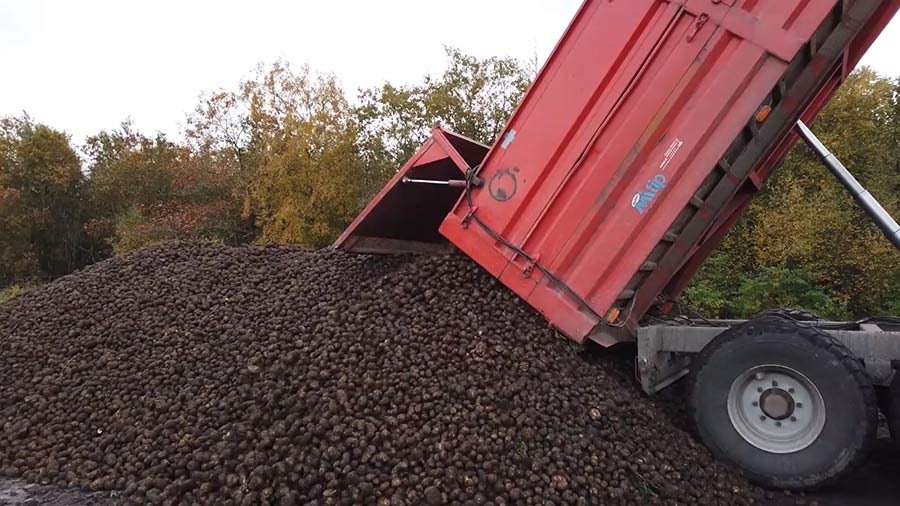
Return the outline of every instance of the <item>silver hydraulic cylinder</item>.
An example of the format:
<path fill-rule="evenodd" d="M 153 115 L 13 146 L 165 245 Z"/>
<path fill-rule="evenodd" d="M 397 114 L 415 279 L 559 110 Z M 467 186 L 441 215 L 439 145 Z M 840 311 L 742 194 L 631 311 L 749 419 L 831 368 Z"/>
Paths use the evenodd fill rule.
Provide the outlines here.
<path fill-rule="evenodd" d="M 896 247 L 900 250 L 900 225 L 884 208 L 870 192 L 866 190 L 834 154 L 829 151 L 825 146 L 802 121 L 798 121 L 797 127 L 801 136 L 816 153 L 827 167 L 839 181 L 848 190 L 863 209 L 873 220 Z"/>

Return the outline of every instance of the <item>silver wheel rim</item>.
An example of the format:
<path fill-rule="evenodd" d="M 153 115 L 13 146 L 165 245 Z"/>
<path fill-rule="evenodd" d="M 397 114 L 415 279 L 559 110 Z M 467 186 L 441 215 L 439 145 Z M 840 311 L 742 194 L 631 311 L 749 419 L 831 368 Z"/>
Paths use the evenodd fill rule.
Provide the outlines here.
<path fill-rule="evenodd" d="M 761 450 L 775 454 L 788 454 L 800 452 L 812 445 L 820 436 L 825 426 L 826 414 L 824 399 L 816 386 L 803 374 L 789 367 L 777 365 L 764 365 L 747 370 L 735 380 L 728 395 L 728 413 L 733 427 L 746 442 Z"/>

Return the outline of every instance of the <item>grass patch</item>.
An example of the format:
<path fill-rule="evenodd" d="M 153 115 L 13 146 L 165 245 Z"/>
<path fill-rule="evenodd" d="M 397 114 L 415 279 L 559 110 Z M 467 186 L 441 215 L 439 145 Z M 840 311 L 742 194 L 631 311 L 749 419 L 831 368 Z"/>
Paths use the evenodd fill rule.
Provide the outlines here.
<path fill-rule="evenodd" d="M 0 304 L 7 302 L 12 299 L 23 294 L 28 291 L 29 288 L 18 285 L 12 285 L 2 289 L 0 289 Z"/>

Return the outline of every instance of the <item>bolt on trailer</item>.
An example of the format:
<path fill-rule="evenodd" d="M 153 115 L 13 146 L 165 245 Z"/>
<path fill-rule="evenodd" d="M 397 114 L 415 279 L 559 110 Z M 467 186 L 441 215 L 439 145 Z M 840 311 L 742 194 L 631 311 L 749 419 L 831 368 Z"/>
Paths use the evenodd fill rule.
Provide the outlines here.
<path fill-rule="evenodd" d="M 655 393 L 689 374 L 691 411 L 699 436 L 715 456 L 736 466 L 757 483 L 802 490 L 831 483 L 856 467 L 873 443 L 877 418 L 875 387 L 890 387 L 893 407 L 886 411 L 900 438 L 900 378 L 894 371 L 900 357 L 900 319 L 876 317 L 853 323 L 827 322 L 802 312 L 772 311 L 750 321 L 688 321 L 664 316 L 800 137 L 804 138 L 896 244 L 898 225 L 807 128 L 900 8 L 900 0 L 586 0 L 536 80 L 492 148 L 438 128 L 338 240 L 337 248 L 360 253 L 444 252 L 448 242 L 480 264 L 572 340 L 609 346 L 638 342 L 638 376 L 647 393 Z"/>

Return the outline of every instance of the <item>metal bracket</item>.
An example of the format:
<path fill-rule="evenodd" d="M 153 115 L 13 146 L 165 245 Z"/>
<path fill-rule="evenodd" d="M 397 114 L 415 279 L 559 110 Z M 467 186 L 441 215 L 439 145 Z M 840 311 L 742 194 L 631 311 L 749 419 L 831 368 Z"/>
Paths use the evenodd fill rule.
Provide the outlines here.
<path fill-rule="evenodd" d="M 653 395 L 663 390 L 689 374 L 691 362 L 691 356 L 684 354 L 678 354 L 666 351 L 664 339 L 654 327 L 644 328 L 639 331 L 638 348 L 638 353 L 635 372 L 644 391 L 649 395 Z"/>
<path fill-rule="evenodd" d="M 696 37 L 708 21 L 709 21 L 710 17 L 707 13 L 702 13 L 697 19 L 695 25 L 689 33 L 687 37 L 687 41 L 690 42 Z"/>
<path fill-rule="evenodd" d="M 540 260 L 540 255 L 535 255 L 531 260 L 526 266 L 523 270 L 523 277 L 527 278 L 531 276 L 533 272 Z"/>

